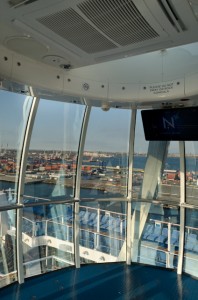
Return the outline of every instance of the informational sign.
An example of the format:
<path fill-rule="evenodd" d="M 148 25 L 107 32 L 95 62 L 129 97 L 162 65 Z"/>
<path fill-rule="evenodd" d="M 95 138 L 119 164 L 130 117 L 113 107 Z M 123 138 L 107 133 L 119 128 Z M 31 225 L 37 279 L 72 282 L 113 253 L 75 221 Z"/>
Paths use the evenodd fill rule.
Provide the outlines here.
<path fill-rule="evenodd" d="M 147 84 L 141 84 L 140 88 L 140 92 L 139 94 L 140 98 L 144 99 L 144 100 L 148 99 L 149 100 L 162 99 L 162 98 L 166 100 L 167 99 L 173 99 L 184 96 L 184 81 L 183 79 L 180 79 L 176 80 L 164 82 L 162 82 Z"/>
<path fill-rule="evenodd" d="M 169 93 L 173 90 L 174 86 L 174 83 L 172 82 L 168 83 L 164 83 L 162 84 L 150 85 L 149 88 L 149 92 L 153 94 L 164 94 Z"/>

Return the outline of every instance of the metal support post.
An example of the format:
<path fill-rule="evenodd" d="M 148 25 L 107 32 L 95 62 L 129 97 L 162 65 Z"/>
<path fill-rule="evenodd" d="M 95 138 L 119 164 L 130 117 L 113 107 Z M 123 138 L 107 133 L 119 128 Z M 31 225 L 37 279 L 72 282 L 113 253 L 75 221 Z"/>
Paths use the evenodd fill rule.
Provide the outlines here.
<path fill-rule="evenodd" d="M 185 154 L 185 145 L 183 141 L 181 141 L 179 142 L 180 154 L 180 230 L 179 245 L 178 264 L 177 270 L 177 274 L 182 275 L 183 263 L 184 248 L 185 236 L 185 207 L 181 206 L 186 203 L 186 189 L 185 187 L 186 183 L 186 179 Z"/>
<path fill-rule="evenodd" d="M 22 206 L 23 204 L 23 199 L 25 180 L 25 176 L 27 160 L 28 153 L 31 136 L 35 118 L 38 106 L 39 100 L 38 98 L 34 97 L 32 89 L 31 90 L 30 88 L 33 99 L 28 113 L 27 111 L 28 116 L 25 115 L 24 118 L 28 118 L 24 128 L 22 146 L 21 157 L 19 161 L 20 168 L 19 171 L 18 179 L 17 200 L 17 204 Z M 17 261 L 18 281 L 20 284 L 24 282 L 23 256 L 22 235 L 22 216 L 23 212 L 21 207 L 21 209 L 17 209 L 16 216 L 16 245 Z"/>
<path fill-rule="evenodd" d="M 80 232 L 79 225 L 79 207 L 80 193 L 81 173 L 82 164 L 84 148 L 85 141 L 87 130 L 91 108 L 90 106 L 87 106 L 85 110 L 84 118 L 82 124 L 81 133 L 79 143 L 78 153 L 77 164 L 76 176 L 75 189 L 75 199 L 76 201 L 74 205 L 74 244 L 75 258 L 75 262 L 76 268 L 80 268 L 80 261 L 79 240 L 79 236 Z"/>
<path fill-rule="evenodd" d="M 128 200 L 127 205 L 127 219 L 126 248 L 126 262 L 129 266 L 131 263 L 131 243 L 134 241 L 131 241 L 131 223 L 132 225 L 131 218 L 131 213 L 132 207 L 131 203 L 132 199 L 132 191 L 133 171 L 133 167 L 134 147 L 135 130 L 136 120 L 136 109 L 133 109 L 131 113 L 131 123 L 130 127 L 129 146 L 129 161 L 128 180 L 128 189 L 127 196 Z"/>

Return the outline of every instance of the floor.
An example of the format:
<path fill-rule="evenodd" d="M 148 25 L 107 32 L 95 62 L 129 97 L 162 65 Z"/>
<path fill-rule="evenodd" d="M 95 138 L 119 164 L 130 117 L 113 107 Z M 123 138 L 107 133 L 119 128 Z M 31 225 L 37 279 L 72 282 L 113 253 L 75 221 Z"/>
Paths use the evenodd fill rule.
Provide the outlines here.
<path fill-rule="evenodd" d="M 27 279 L 24 284 L 20 285 L 15 283 L 0 290 L 0 299 L 3 300 L 50 300 L 54 299 L 73 300 L 123 300 L 128 300 L 135 299 L 140 300 L 144 299 L 149 300 L 174 300 L 191 300 L 198 299 L 198 278 L 197 280 L 187 275 L 178 276 L 175 271 L 156 267 L 133 264 L 130 267 L 123 263 L 112 263 L 110 264 L 83 265 L 80 269 L 69 268 L 57 271 Z"/>

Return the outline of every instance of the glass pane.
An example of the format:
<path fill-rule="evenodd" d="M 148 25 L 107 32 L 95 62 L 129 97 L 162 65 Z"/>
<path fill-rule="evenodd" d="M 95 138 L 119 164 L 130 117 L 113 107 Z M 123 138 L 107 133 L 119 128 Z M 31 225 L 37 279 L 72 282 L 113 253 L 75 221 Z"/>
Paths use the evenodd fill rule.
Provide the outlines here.
<path fill-rule="evenodd" d="M 154 141 L 146 142 L 143 131 L 142 121 L 140 115 L 140 111 L 137 114 L 137 120 L 135 136 L 134 156 L 133 179 L 133 199 L 137 199 L 144 200 L 142 199 L 150 200 L 157 199 L 167 201 L 179 202 L 180 192 L 180 173 L 179 142 Z"/>
<path fill-rule="evenodd" d="M 186 209 L 186 220 L 185 233 L 184 256 L 184 271 L 194 276 L 198 277 L 198 242 L 197 237 L 198 239 L 198 211 L 194 209 Z M 185 158 L 186 162 L 186 203 L 197 205 L 198 197 L 197 189 L 198 183 L 197 177 L 198 175 L 198 165 L 197 161 L 198 149 L 198 142 L 194 141 L 194 142 L 185 142 L 186 154 Z"/>
<path fill-rule="evenodd" d="M 186 219 L 185 234 L 184 255 L 184 264 L 183 268 L 185 272 L 190 274 L 196 277 L 198 276 L 198 210 L 192 209 L 186 209 Z"/>
<path fill-rule="evenodd" d="M 145 139 L 142 121 L 141 114 L 142 113 L 138 109 L 137 113 L 136 120 L 135 139 L 134 148 L 134 153 L 133 174 L 133 198 L 137 199 L 138 198 L 140 197 L 140 192 L 142 184 L 147 155 L 149 142 L 145 140 Z"/>
<path fill-rule="evenodd" d="M 39 104 L 31 139 L 26 172 L 26 176 L 25 195 L 30 197 L 25 197 L 25 201 L 42 201 L 52 199 L 58 199 L 73 198 L 74 192 L 77 153 L 81 128 L 84 112 L 84 106 L 76 104 L 41 99 Z"/>
<path fill-rule="evenodd" d="M 126 196 L 127 190 L 128 157 L 129 131 L 131 115 L 131 110 L 111 109 L 106 112 L 99 108 L 92 108 L 86 137 L 85 148 L 83 159 L 81 185 L 81 198 L 85 197 L 96 198 L 108 198 L 113 197 Z"/>
<path fill-rule="evenodd" d="M 170 268 L 176 268 L 178 259 L 179 233 L 180 228 L 179 223 L 180 223 L 179 216 L 179 209 L 180 208 L 166 205 L 159 205 L 141 202 L 141 203 L 133 203 L 132 226 L 132 261 L 152 265 Z"/>
<path fill-rule="evenodd" d="M 23 222 L 22 226 L 23 238 L 23 252 L 25 272 L 25 277 L 30 277 L 39 274 L 44 273 L 65 267 L 74 265 L 74 255 L 73 232 L 73 204 L 64 204 L 54 205 L 52 204 L 43 206 L 27 207 L 23 209 Z"/>
<path fill-rule="evenodd" d="M 187 203 L 197 205 L 198 201 L 198 141 L 194 141 L 194 142 L 185 142 L 186 152 L 186 200 Z"/>
<path fill-rule="evenodd" d="M 17 182 L 18 174 L 20 163 L 20 157 L 25 129 L 28 115 L 32 100 L 32 98 L 28 96 L 22 95 L 0 90 L 0 103 L 1 107 L 0 114 L 0 190 L 4 192 L 4 196 L 1 197 L 0 202 L 0 206 L 2 206 L 16 203 Z"/>
<path fill-rule="evenodd" d="M 171 141 L 169 144 L 168 149 L 168 153 L 164 161 L 158 185 L 157 197 L 156 198 L 160 200 L 171 202 L 175 202 L 180 203 L 180 159 L 179 146 L 179 142 L 175 142 Z"/>
<path fill-rule="evenodd" d="M 5 286 L 17 280 L 16 265 L 16 254 L 15 250 L 16 238 L 15 239 L 16 233 L 16 227 L 15 210 L 11 210 L 9 211 L 4 211 L 0 212 L 0 287 L 1 287 Z"/>
<path fill-rule="evenodd" d="M 80 230 L 80 255 L 81 263 L 100 263 L 124 261 L 126 260 L 126 202 L 111 202 L 110 207 L 108 202 L 81 202 L 80 210 L 79 214 Z"/>

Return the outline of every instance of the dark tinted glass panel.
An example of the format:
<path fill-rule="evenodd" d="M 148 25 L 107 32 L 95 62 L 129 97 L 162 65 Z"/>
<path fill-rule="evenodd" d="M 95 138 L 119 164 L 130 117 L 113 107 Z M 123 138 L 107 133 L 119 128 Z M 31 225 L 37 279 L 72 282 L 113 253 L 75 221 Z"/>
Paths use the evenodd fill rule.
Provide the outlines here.
<path fill-rule="evenodd" d="M 144 128 L 145 136 L 146 140 L 156 140 L 160 141 L 165 140 L 170 141 L 172 140 L 177 141 L 182 141 L 186 140 L 190 141 L 194 141 L 198 140 L 198 119 L 197 117 L 198 113 L 198 109 L 196 106 L 191 108 L 170 109 L 152 110 L 142 111 L 142 117 Z"/>

